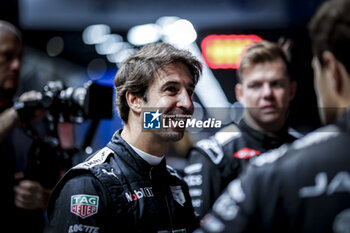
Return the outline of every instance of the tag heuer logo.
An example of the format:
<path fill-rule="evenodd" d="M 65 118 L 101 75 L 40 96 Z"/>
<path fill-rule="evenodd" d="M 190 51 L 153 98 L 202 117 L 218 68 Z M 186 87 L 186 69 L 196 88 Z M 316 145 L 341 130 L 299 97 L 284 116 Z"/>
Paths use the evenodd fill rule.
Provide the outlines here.
<path fill-rule="evenodd" d="M 98 211 L 98 206 L 99 198 L 98 196 L 81 194 L 79 195 L 75 195 L 71 196 L 71 212 L 81 217 L 81 218 L 85 218 L 97 213 Z"/>

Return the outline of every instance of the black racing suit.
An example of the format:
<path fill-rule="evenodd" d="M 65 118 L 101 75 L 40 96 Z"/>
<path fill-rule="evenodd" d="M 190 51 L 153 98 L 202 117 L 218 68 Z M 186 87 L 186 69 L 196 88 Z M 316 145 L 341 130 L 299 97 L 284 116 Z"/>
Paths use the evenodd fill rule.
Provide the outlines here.
<path fill-rule="evenodd" d="M 85 161 L 72 168 L 62 179 L 56 187 L 50 199 L 48 208 L 49 224 L 47 231 L 60 233 L 69 232 L 87 232 L 91 233 L 123 232 L 191 232 L 199 226 L 199 220 L 195 217 L 194 212 L 186 183 L 180 178 L 174 170 L 166 165 L 165 158 L 158 166 L 151 166 L 136 153 L 121 137 L 118 130 L 107 146 Z"/>
<path fill-rule="evenodd" d="M 350 142 L 350 111 L 348 111 L 347 116 L 342 118 L 337 124 L 322 128 L 311 133 L 289 145 L 284 145 L 278 149 L 271 151 L 252 160 L 245 173 L 238 179 L 231 182 L 225 191 L 218 199 L 213 206 L 213 210 L 203 218 L 202 228 L 199 232 L 278 232 L 327 232 L 344 233 L 350 231 Z"/>
<path fill-rule="evenodd" d="M 245 168 L 250 158 L 267 151 L 278 147 L 285 143 L 294 141 L 295 137 L 289 134 L 287 127 L 283 128 L 280 132 L 276 134 L 279 138 L 269 136 L 252 128 L 242 119 L 238 126 L 234 125 L 230 125 L 228 130 L 226 127 L 208 139 L 201 140 L 190 150 L 188 160 L 188 166 L 184 169 L 185 175 L 185 180 L 189 186 L 192 199 L 192 203 L 197 214 L 201 217 L 205 215 L 214 202 L 230 181 L 236 178 Z"/>

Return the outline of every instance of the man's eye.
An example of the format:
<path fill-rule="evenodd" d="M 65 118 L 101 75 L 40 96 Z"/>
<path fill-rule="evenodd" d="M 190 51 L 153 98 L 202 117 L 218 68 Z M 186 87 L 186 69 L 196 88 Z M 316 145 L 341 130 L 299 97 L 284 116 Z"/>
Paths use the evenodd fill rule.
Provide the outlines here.
<path fill-rule="evenodd" d="M 272 82 L 271 85 L 273 87 L 283 87 L 283 83 L 279 81 L 275 81 L 277 82 Z"/>
<path fill-rule="evenodd" d="M 0 54 L 0 61 L 2 62 L 6 62 L 8 59 L 8 57 L 4 54 Z"/>
<path fill-rule="evenodd" d="M 254 88 L 258 88 L 261 86 L 257 83 L 251 83 L 253 84 L 249 84 L 248 87 L 249 88 L 256 89 Z"/>
<path fill-rule="evenodd" d="M 178 91 L 177 88 L 173 87 L 169 86 L 171 87 L 167 87 L 166 90 L 166 91 L 174 93 Z"/>
<path fill-rule="evenodd" d="M 13 54 L 9 53 L 1 53 L 0 56 L 0 60 L 3 62 L 7 62 L 11 61 L 14 57 Z"/>

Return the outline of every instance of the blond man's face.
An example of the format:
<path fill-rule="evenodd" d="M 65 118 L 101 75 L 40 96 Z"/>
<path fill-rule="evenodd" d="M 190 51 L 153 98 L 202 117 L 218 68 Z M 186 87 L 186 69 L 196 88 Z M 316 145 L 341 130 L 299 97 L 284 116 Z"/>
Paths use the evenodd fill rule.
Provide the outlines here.
<path fill-rule="evenodd" d="M 294 96 L 295 92 L 295 83 L 291 82 L 286 73 L 286 67 L 282 60 L 279 59 L 274 61 L 257 64 L 244 70 L 242 74 L 242 83 L 236 86 L 236 93 L 237 99 L 245 106 L 245 118 L 262 128 L 275 124 L 284 124 L 286 117 L 286 113 L 290 102 Z"/>

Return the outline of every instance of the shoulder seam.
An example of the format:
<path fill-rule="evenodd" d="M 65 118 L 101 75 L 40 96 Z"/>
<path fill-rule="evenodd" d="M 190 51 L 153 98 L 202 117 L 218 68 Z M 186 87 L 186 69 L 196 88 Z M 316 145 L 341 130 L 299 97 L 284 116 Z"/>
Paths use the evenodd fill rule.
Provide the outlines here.
<path fill-rule="evenodd" d="M 104 147 L 89 159 L 88 160 L 77 165 L 72 168 L 72 169 L 76 170 L 77 169 L 89 169 L 97 165 L 101 164 L 106 161 L 106 160 L 110 154 L 114 154 L 114 153 L 110 148 L 106 147 Z"/>
<path fill-rule="evenodd" d="M 215 134 L 214 136 L 217 142 L 222 146 L 226 145 L 226 144 L 232 140 L 241 136 L 241 133 L 239 128 L 234 124 L 230 124 Z"/>
<path fill-rule="evenodd" d="M 325 141 L 335 137 L 339 135 L 339 130 L 336 126 L 332 125 L 324 127 L 312 132 L 297 140 L 292 143 L 292 148 L 296 149 L 297 150 L 307 147 L 324 142 Z"/>
<path fill-rule="evenodd" d="M 234 124 L 230 124 L 218 132 L 213 136 L 209 137 L 211 138 L 201 140 L 196 144 L 195 148 L 206 155 L 210 160 L 211 161 L 216 165 L 220 164 L 220 163 L 224 157 L 224 154 L 223 147 L 236 138 L 240 137 L 241 133 L 238 127 Z"/>

